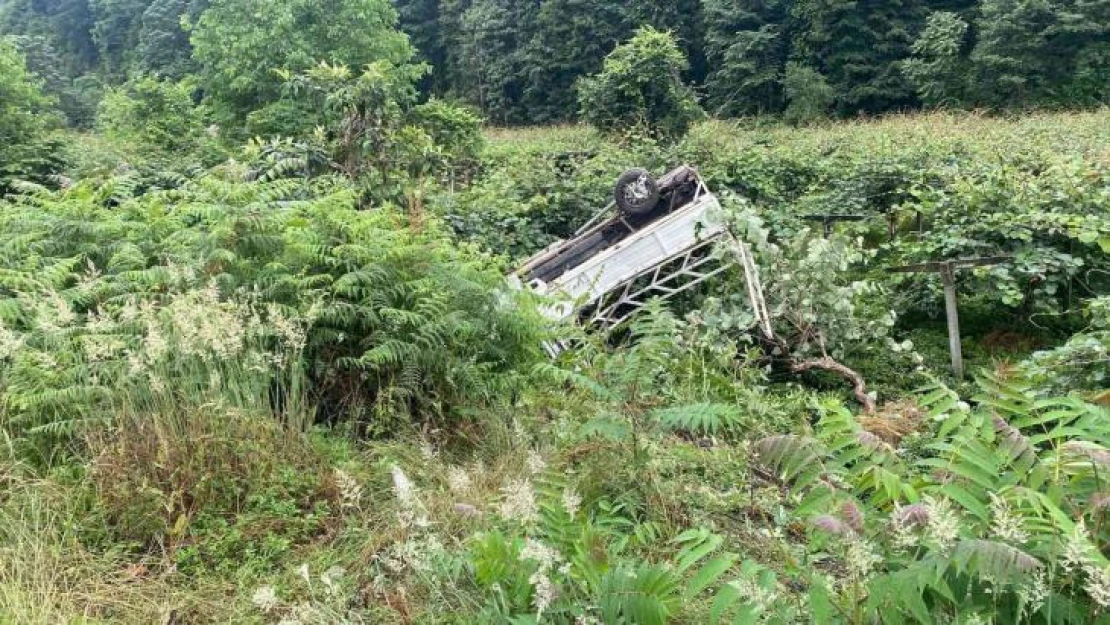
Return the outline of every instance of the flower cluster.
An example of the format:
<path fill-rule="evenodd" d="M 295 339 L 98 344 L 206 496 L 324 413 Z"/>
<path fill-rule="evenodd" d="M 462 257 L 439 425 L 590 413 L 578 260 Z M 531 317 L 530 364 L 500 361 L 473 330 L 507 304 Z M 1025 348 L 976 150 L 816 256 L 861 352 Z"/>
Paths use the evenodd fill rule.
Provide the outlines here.
<path fill-rule="evenodd" d="M 729 583 L 746 601 L 754 607 L 757 614 L 772 606 L 778 598 L 778 591 L 777 586 L 769 588 L 765 587 L 749 576 L 744 575 Z"/>
<path fill-rule="evenodd" d="M 927 544 L 943 552 L 950 550 L 955 544 L 959 536 L 960 522 L 959 517 L 948 500 L 925 496 L 921 502 L 904 507 L 896 504 L 890 522 L 894 546 L 898 549 L 909 549 L 923 543 Z"/>
<path fill-rule="evenodd" d="M 1049 591 L 1045 567 L 1039 566 L 1026 576 L 1023 584 L 1019 587 L 1018 592 L 1023 608 L 1023 616 L 1028 617 L 1040 609 L 1049 595 Z"/>
<path fill-rule="evenodd" d="M 845 559 L 847 568 L 856 579 L 866 579 L 873 569 L 882 562 L 882 558 L 872 544 L 863 540 L 854 540 L 849 543 Z"/>
<path fill-rule="evenodd" d="M 534 477 L 540 474 L 546 469 L 547 465 L 541 454 L 534 450 L 530 450 L 526 459 L 526 464 L 529 474 Z"/>
<path fill-rule="evenodd" d="M 451 467 L 448 472 L 448 485 L 450 490 L 453 494 L 461 496 L 469 494 L 472 488 L 472 482 L 470 476 L 464 468 L 460 467 Z"/>
<path fill-rule="evenodd" d="M 928 506 L 922 503 L 918 503 L 904 507 L 896 503 L 891 519 L 891 527 L 893 538 L 893 546 L 897 549 L 904 550 L 914 548 L 919 542 L 918 530 L 928 524 L 930 512 Z"/>
<path fill-rule="evenodd" d="M 424 574 L 432 573 L 435 569 L 435 563 L 444 559 L 446 549 L 440 540 L 431 532 L 412 536 L 403 542 L 391 544 L 383 553 L 374 556 L 374 559 L 381 563 L 388 572 L 395 574 L 400 574 L 409 571 Z"/>
<path fill-rule="evenodd" d="M 952 548 L 958 538 L 959 526 L 959 518 L 949 501 L 945 499 L 937 499 L 927 496 L 923 499 L 928 509 L 928 520 L 926 526 L 926 540 L 941 551 L 947 551 Z"/>
<path fill-rule="evenodd" d="M 363 494 L 363 488 L 356 479 L 346 472 L 340 469 L 336 469 L 334 473 L 336 482 L 340 495 L 341 508 L 346 509 L 357 509 L 360 507 Z"/>
<path fill-rule="evenodd" d="M 537 621 L 542 615 L 558 597 L 558 588 L 552 580 L 550 574 L 563 560 L 560 554 L 555 550 L 529 537 L 525 543 L 520 555 L 521 560 L 531 560 L 538 563 L 538 568 L 529 578 L 529 582 L 534 588 L 533 606 L 537 611 Z"/>
<path fill-rule="evenodd" d="M 323 588 L 324 593 L 318 593 L 308 564 L 303 564 L 295 571 L 303 581 L 310 599 L 294 605 L 282 602 L 273 586 L 265 585 L 256 589 L 252 597 L 252 603 L 264 614 L 282 614 L 277 625 L 304 625 L 325 622 L 342 622 L 340 618 L 342 610 L 334 604 L 344 602 L 348 599 L 343 596 L 341 582 L 346 570 L 337 566 L 333 566 L 320 575 L 318 579 Z"/>
<path fill-rule="evenodd" d="M 1029 541 L 1029 535 L 1024 526 L 1022 518 L 1013 514 L 1009 503 L 1004 499 L 992 493 L 990 495 L 991 501 L 990 508 L 992 519 L 991 531 L 996 540 L 1015 545 L 1021 545 Z"/>
<path fill-rule="evenodd" d="M 21 349 L 23 341 L 22 337 L 6 327 L 0 321 L 0 360 L 4 360 L 12 357 Z"/>
<path fill-rule="evenodd" d="M 1061 562 L 1064 570 L 1069 572 L 1082 571 L 1087 578 L 1087 582 L 1083 589 L 1101 608 L 1110 608 L 1110 570 L 1100 564 L 1092 555 L 1096 550 L 1091 543 L 1089 534 L 1083 521 L 1079 521 L 1066 541 Z"/>
<path fill-rule="evenodd" d="M 252 597 L 252 603 L 260 610 L 267 613 L 272 612 L 280 605 L 280 601 L 277 596 L 275 590 L 272 586 L 267 585 L 257 588 Z"/>
<path fill-rule="evenodd" d="M 581 496 L 575 491 L 573 487 L 569 487 L 563 491 L 562 500 L 563 506 L 569 517 L 575 518 L 582 502 Z"/>
<path fill-rule="evenodd" d="M 400 467 L 394 465 L 391 470 L 395 494 L 400 504 L 401 509 L 397 515 L 403 527 L 427 528 L 430 524 L 424 506 L 420 500 L 416 486 L 403 471 Z"/>
<path fill-rule="evenodd" d="M 502 490 L 503 499 L 500 508 L 500 514 L 505 518 L 518 521 L 524 524 L 531 524 L 538 520 L 539 511 L 532 485 L 530 480 L 524 479 L 510 481 Z"/>
<path fill-rule="evenodd" d="M 286 350 L 293 353 L 299 353 L 305 348 L 307 341 L 306 329 L 295 318 L 288 316 L 278 305 L 270 304 L 267 308 L 267 321 L 273 333 L 278 336 Z"/>

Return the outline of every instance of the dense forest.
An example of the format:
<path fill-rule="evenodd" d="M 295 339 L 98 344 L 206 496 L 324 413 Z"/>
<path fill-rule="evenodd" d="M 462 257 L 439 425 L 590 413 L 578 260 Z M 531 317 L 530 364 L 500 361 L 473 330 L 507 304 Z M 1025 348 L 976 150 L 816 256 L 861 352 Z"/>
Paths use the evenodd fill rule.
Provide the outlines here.
<path fill-rule="evenodd" d="M 900 0 L 896 2 L 805 0 L 694 0 L 591 2 L 584 0 L 396 0 L 394 8 L 413 50 L 400 40 L 380 41 L 380 34 L 395 25 L 394 11 L 382 0 L 365 0 L 359 3 L 226 0 L 11 0 L 0 9 L 0 35 L 13 35 L 32 70 L 45 81 L 47 93 L 58 98 L 71 124 L 89 126 L 103 91 L 144 75 L 174 81 L 195 74 L 197 93 L 238 110 L 256 109 L 281 97 L 280 84 L 270 70 L 302 71 L 318 61 L 358 66 L 375 59 L 407 60 L 411 53 L 431 67 L 419 84 L 424 94 L 461 101 L 477 107 L 484 118 L 499 124 L 547 123 L 577 118 L 576 80 L 599 70 L 604 57 L 643 25 L 673 33 L 689 63 L 682 73 L 709 113 L 728 116 L 805 110 L 844 116 L 899 111 L 921 107 L 1017 109 L 1031 106 L 1086 107 L 1107 102 L 1110 79 L 1110 4 L 1105 0 Z M 223 43 L 237 47 L 235 65 L 216 58 L 213 47 Z M 259 119 L 251 130 L 273 130 L 275 121 Z M 353 28 L 324 28 L 319 19 Z"/>
<path fill-rule="evenodd" d="M 1089 625 L 1110 622 L 1110 226 L 1110 0 L 677 0 L 670 2 L 531 0 L 0 0 L 0 625 L 245 623 L 259 625 L 560 625 L 990 623 Z M 601 303 L 560 292 L 559 272 L 624 255 L 626 240 L 657 241 L 677 223 L 693 247 L 657 253 L 607 295 L 628 294 L 651 280 L 665 299 L 640 297 L 619 324 L 597 323 Z M 550 276 L 520 268 L 545 249 Z M 705 281 L 663 285 L 662 266 L 675 276 Z"/>

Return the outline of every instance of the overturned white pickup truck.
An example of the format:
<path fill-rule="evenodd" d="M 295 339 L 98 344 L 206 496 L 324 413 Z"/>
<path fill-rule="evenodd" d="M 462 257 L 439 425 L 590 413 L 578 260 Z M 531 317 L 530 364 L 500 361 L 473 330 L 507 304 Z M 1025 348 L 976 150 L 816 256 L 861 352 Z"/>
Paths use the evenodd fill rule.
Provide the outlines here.
<path fill-rule="evenodd" d="M 569 240 L 557 242 L 525 262 L 513 275 L 535 292 L 553 297 L 557 302 L 544 312 L 553 319 L 577 317 L 587 324 L 611 327 L 623 322 L 654 297 L 666 299 L 686 290 L 725 270 L 726 264 L 717 261 L 711 252 L 713 243 L 728 232 L 721 215 L 719 203 L 693 167 L 681 166 L 655 181 L 645 170 L 633 169 L 621 176 L 616 187 L 615 201 L 600 212 Z"/>

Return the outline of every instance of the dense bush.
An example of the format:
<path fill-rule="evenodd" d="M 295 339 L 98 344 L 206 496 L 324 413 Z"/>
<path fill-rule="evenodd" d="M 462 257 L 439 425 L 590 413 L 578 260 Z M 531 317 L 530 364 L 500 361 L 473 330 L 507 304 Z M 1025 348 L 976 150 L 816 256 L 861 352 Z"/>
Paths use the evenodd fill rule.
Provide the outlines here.
<path fill-rule="evenodd" d="M 242 183 L 211 175 L 175 190 L 128 197 L 125 190 L 86 184 L 57 195 L 42 192 L 17 198 L 2 217 L 11 234 L 6 258 L 4 323 L 8 347 L 5 390 L 6 426 L 18 436 L 35 437 L 59 431 L 61 423 L 110 418 L 117 412 L 115 372 L 153 331 L 123 325 L 108 352 L 93 362 L 81 347 L 93 330 L 88 322 L 132 324 L 135 307 L 166 305 L 168 314 L 200 315 L 229 297 L 246 298 L 240 320 L 222 322 L 241 326 L 239 340 L 279 329 L 277 305 L 311 319 L 311 329 L 299 340 L 307 358 L 297 364 L 314 382 L 312 394 L 333 418 L 351 419 L 376 428 L 375 413 L 449 416 L 462 398 L 474 401 L 499 395 L 513 382 L 512 369 L 533 357 L 540 349 L 534 323 L 515 309 L 480 255 L 452 247 L 434 222 L 410 229 L 403 217 L 391 211 L 357 212 L 346 184 L 323 183 L 307 197 L 300 181 Z M 265 377 L 250 386 L 255 409 L 266 406 L 269 384 Z M 206 293 L 199 301 L 188 290 L 177 299 L 167 299 L 177 284 Z M 195 382 L 202 390 L 208 381 L 202 369 Z M 58 413 L 59 406 L 73 403 L 65 418 Z M 29 247 L 40 251 L 32 257 L 24 256 Z M 177 383 L 193 384 L 177 374 Z"/>
<path fill-rule="evenodd" d="M 361 0 L 323 4 L 298 0 L 283 0 L 279 2 L 258 2 L 254 0 L 215 0 L 200 16 L 191 35 L 201 83 L 226 132 L 241 137 L 243 123 L 254 113 L 252 133 L 295 135 L 309 133 L 320 117 L 307 101 L 281 100 L 283 80 L 277 70 L 295 73 L 303 72 L 322 62 L 343 64 L 358 68 L 375 61 L 385 61 L 396 64 L 407 63 L 414 54 L 406 37 L 395 28 L 397 16 L 391 4 L 382 0 Z"/>
<path fill-rule="evenodd" d="M 359 185 L 365 199 L 371 202 L 392 202 L 405 205 L 416 219 L 422 210 L 420 197 L 429 182 L 450 181 L 470 174 L 483 143 L 479 119 L 465 108 L 438 100 L 417 104 L 416 82 L 428 69 L 418 65 L 398 65 L 376 61 L 356 72 L 345 66 L 322 64 L 302 74 L 286 74 L 289 102 L 309 106 L 319 115 L 320 123 L 311 137 L 306 139 L 310 146 L 327 154 L 326 168 L 340 172 Z M 313 175 L 300 167 L 290 173 L 274 169 L 270 175 Z"/>
<path fill-rule="evenodd" d="M 118 88 L 109 90 L 101 101 L 97 117 L 97 129 L 109 139 L 129 146 L 133 149 L 159 151 L 164 154 L 185 155 L 195 153 L 204 134 L 203 116 L 194 102 L 194 87 L 187 82 L 176 83 L 143 77 L 136 79 Z"/>
<path fill-rule="evenodd" d="M 27 72 L 24 58 L 10 41 L 0 38 L 0 195 L 7 192 L 12 179 L 43 179 L 56 166 L 58 146 L 47 141 L 47 132 L 56 121 L 51 114 L 52 101 L 43 94 L 35 78 Z"/>
<path fill-rule="evenodd" d="M 649 28 L 638 30 L 633 38 L 617 47 L 606 59 L 604 66 L 598 74 L 581 79 L 577 86 L 582 119 L 600 129 L 611 132 L 628 133 L 639 127 L 664 136 L 680 137 L 693 122 L 704 116 L 691 91 L 682 81 L 682 74 L 687 68 L 687 62 L 672 35 Z"/>
<path fill-rule="evenodd" d="M 1066 343 L 1053 349 L 1037 352 L 1022 364 L 1023 371 L 1035 384 L 1040 393 L 1091 392 L 1104 403 L 1107 399 L 1108 380 L 1110 376 L 1110 297 L 1103 296 L 1090 301 L 1084 312 L 1088 326 L 1072 336 Z"/>

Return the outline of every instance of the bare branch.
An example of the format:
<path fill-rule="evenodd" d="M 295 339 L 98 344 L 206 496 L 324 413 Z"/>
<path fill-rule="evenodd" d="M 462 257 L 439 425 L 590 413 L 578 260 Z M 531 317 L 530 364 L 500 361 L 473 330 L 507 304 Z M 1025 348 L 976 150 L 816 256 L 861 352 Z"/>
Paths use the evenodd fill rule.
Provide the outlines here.
<path fill-rule="evenodd" d="M 874 400 L 867 393 L 865 380 L 859 373 L 828 356 L 817 359 L 812 359 L 796 363 L 792 367 L 793 373 L 801 373 L 815 369 L 825 370 L 842 376 L 853 384 L 853 392 L 857 400 L 863 405 L 865 413 L 873 414 L 876 408 Z"/>

